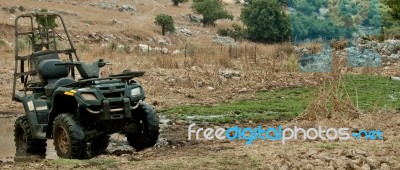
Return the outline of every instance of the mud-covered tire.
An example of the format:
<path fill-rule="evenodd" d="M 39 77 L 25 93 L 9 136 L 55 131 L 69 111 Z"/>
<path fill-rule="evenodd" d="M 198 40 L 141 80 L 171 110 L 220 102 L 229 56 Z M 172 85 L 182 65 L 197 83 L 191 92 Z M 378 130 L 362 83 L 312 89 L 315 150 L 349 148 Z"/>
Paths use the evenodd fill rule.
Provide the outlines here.
<path fill-rule="evenodd" d="M 32 131 L 31 126 L 30 126 L 26 116 L 21 116 L 15 121 L 14 130 L 14 140 L 16 148 L 16 157 L 37 155 L 43 158 L 45 157 L 46 153 L 46 145 L 47 147 L 46 139 L 34 139 L 32 135 Z"/>
<path fill-rule="evenodd" d="M 84 159 L 89 157 L 87 149 L 87 143 L 85 139 L 85 135 L 83 129 L 80 124 L 76 122 L 70 114 L 59 114 L 55 119 L 53 125 L 53 137 L 55 149 L 57 154 L 60 158 L 79 159 Z"/>
<path fill-rule="evenodd" d="M 127 139 L 130 145 L 131 146 L 137 150 L 135 151 L 140 151 L 146 148 L 151 147 L 155 145 L 158 139 L 159 133 L 159 120 L 154 109 L 150 105 L 146 104 L 142 104 L 134 113 L 133 116 L 135 120 L 136 120 L 138 124 L 140 129 L 139 128 L 138 133 L 132 134 L 127 134 Z"/>
<path fill-rule="evenodd" d="M 100 153 L 105 151 L 109 144 L 110 140 L 110 135 L 106 134 L 108 135 L 101 135 L 97 137 L 92 141 L 91 146 L 91 151 L 94 153 Z"/>

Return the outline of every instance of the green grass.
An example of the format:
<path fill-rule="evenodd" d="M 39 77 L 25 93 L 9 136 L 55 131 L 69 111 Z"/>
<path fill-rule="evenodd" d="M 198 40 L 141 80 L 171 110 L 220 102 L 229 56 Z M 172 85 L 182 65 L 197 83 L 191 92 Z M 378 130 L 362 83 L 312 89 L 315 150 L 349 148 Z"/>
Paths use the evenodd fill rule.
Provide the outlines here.
<path fill-rule="evenodd" d="M 258 92 L 256 96 L 252 98 L 244 100 L 240 100 L 224 103 L 219 103 L 211 106 L 197 105 L 183 105 L 160 111 L 168 116 L 174 115 L 177 119 L 189 119 L 196 121 L 200 121 L 205 120 L 220 123 L 232 122 L 238 120 L 251 120 L 256 122 L 272 120 L 287 120 L 295 117 L 306 109 L 310 101 L 314 99 L 317 88 L 305 87 L 299 87 L 295 88 L 289 88 L 262 92 Z M 375 109 L 397 109 L 400 98 L 400 82 L 391 80 L 385 77 L 361 75 L 345 75 L 342 79 L 342 85 L 340 89 L 340 95 L 343 97 L 349 96 L 355 106 L 358 106 L 364 112 L 369 112 Z M 218 117 L 207 118 L 207 116 L 220 116 Z"/>
<path fill-rule="evenodd" d="M 212 119 L 218 122 L 223 123 L 229 122 L 235 120 L 247 120 L 262 121 L 276 119 L 285 119 L 292 118 L 304 111 L 313 95 L 313 89 L 306 87 L 300 87 L 298 88 L 293 88 L 264 92 L 260 92 L 254 97 L 250 99 L 235 101 L 227 103 L 220 103 L 212 106 L 192 105 L 185 105 L 172 108 L 163 111 L 166 115 L 177 114 L 180 119 L 184 119 L 188 116 L 201 116 L 224 115 L 223 117 L 219 117 Z"/>
<path fill-rule="evenodd" d="M 356 107 L 358 99 L 358 105 L 361 110 L 365 112 L 369 112 L 375 109 L 398 109 L 400 105 L 400 81 L 391 80 L 387 77 L 372 76 L 362 75 L 346 75 L 343 80 L 344 82 L 345 88 L 353 103 Z M 342 93 L 344 95 L 346 94 L 343 90 Z"/>

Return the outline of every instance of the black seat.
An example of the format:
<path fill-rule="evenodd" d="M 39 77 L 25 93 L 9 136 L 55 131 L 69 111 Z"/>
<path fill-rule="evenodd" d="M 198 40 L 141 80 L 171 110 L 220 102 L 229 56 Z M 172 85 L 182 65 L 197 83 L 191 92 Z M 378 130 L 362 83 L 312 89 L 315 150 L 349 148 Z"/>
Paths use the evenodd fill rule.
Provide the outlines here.
<path fill-rule="evenodd" d="M 72 79 L 67 77 L 69 72 L 69 69 L 65 66 L 58 66 L 55 64 L 59 64 L 63 63 L 60 60 L 56 59 L 48 59 L 40 62 L 39 67 L 39 73 L 42 79 L 47 83 L 44 87 L 44 90 L 47 97 L 51 97 L 55 89 L 59 88 L 58 87 L 73 83 L 76 82 Z"/>
<path fill-rule="evenodd" d="M 39 68 L 39 65 L 41 62 L 42 61 L 50 59 L 59 59 L 58 53 L 55 51 L 50 50 L 47 50 L 43 51 L 39 51 L 35 52 L 31 55 L 29 59 L 31 70 L 34 70 Z"/>

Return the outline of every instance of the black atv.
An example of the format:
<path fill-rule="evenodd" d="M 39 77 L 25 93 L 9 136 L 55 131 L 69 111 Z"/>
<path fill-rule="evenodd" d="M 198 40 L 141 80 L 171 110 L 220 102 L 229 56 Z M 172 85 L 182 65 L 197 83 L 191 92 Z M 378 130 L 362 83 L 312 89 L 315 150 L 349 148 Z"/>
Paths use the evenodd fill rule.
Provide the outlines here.
<path fill-rule="evenodd" d="M 15 59 L 15 68 L 12 99 L 22 103 L 26 114 L 18 118 L 15 123 L 15 129 L 16 159 L 27 156 L 36 155 L 44 157 L 46 152 L 46 139 L 53 139 L 57 155 L 62 158 L 81 159 L 89 158 L 98 153 L 102 153 L 107 147 L 112 133 L 117 133 L 125 134 L 130 145 L 138 151 L 155 145 L 159 135 L 159 120 L 153 107 L 143 102 L 145 98 L 143 87 L 132 78 L 144 75 L 144 72 L 125 71 L 120 74 L 99 79 L 99 68 L 109 64 L 101 59 L 95 62 L 87 64 L 80 61 L 61 16 L 54 13 L 44 12 L 42 13 L 31 13 L 18 16 L 15 21 L 16 36 Z M 69 44 L 69 48 L 61 50 L 57 48 L 58 31 L 63 33 Z M 20 40 L 28 40 L 30 45 L 30 52 L 26 55 L 21 55 Z M 30 22 L 29 26 L 20 26 Z M 61 60 L 62 56 L 66 60 Z"/>

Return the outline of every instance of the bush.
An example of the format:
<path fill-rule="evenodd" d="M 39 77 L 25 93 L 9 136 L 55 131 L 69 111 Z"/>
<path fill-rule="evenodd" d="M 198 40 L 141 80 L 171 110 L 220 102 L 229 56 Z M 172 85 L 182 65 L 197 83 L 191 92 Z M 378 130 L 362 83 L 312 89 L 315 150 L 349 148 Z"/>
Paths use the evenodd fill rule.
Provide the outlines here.
<path fill-rule="evenodd" d="M 221 36 L 229 36 L 231 31 L 231 29 L 229 28 L 221 28 L 217 30 L 217 34 Z"/>
<path fill-rule="evenodd" d="M 270 43 L 278 42 L 282 42 L 288 40 L 290 35 L 290 28 L 289 19 L 280 3 L 276 0 L 253 0 L 250 4 L 246 5 L 242 10 L 241 14 L 241 18 L 243 22 L 247 27 L 248 38 L 254 41 L 263 42 L 272 42 Z"/>
<path fill-rule="evenodd" d="M 244 37 L 244 33 L 245 34 L 243 29 L 240 25 L 236 24 L 232 24 L 232 29 L 230 28 L 224 28 L 218 29 L 217 34 L 221 35 L 222 36 L 228 36 L 234 39 L 235 41 L 240 40 Z"/>
<path fill-rule="evenodd" d="M 155 24 L 161 26 L 162 31 L 162 35 L 166 35 L 164 34 L 168 31 L 169 32 L 175 32 L 175 28 L 173 18 L 171 16 L 164 13 L 157 15 L 155 19 Z"/>
<path fill-rule="evenodd" d="M 200 14 L 204 17 L 202 21 L 204 26 L 212 25 L 215 26 L 215 21 L 219 19 L 228 19 L 232 20 L 234 16 L 230 14 L 223 8 L 223 4 L 221 0 L 194 0 L 192 7 L 195 13 Z"/>
<path fill-rule="evenodd" d="M 391 9 L 389 13 L 391 14 L 394 19 L 396 19 L 400 20 L 400 2 L 399 4 L 398 0 L 384 0 L 384 3 Z"/>

